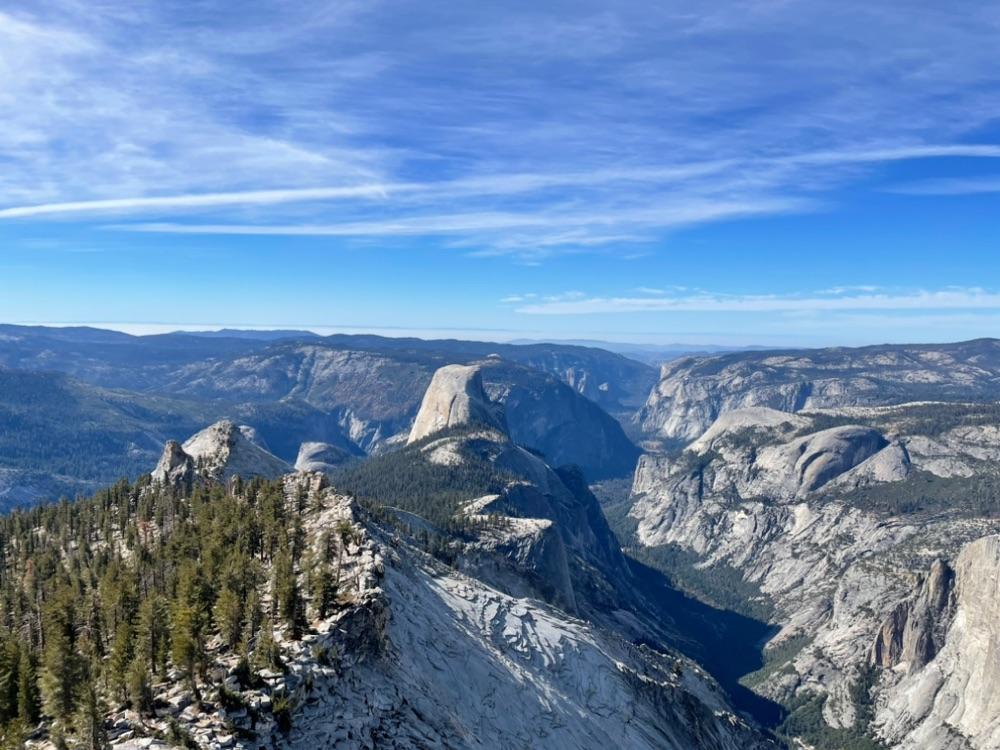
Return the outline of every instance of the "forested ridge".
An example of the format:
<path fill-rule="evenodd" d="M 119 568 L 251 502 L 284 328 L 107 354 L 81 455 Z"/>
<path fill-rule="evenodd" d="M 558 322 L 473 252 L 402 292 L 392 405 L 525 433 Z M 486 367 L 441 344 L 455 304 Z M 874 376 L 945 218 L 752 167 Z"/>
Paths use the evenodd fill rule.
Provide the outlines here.
<path fill-rule="evenodd" d="M 339 552 L 356 531 L 346 521 L 324 531 L 320 543 L 307 545 L 303 522 L 316 498 L 301 487 L 292 492 L 280 481 L 238 481 L 227 489 L 220 486 L 198 486 L 187 496 L 150 484 L 147 477 L 134 484 L 121 482 L 87 500 L 50 504 L 0 517 L 0 722 L 3 747 L 19 747 L 26 737 L 49 737 L 58 747 L 104 748 L 104 717 L 109 710 L 128 706 L 142 715 L 153 715 L 153 684 L 167 680 L 183 682 L 199 701 L 226 702 L 225 688 L 214 685 L 206 672 L 212 653 L 227 650 L 239 654 L 241 680 L 251 682 L 256 670 L 280 668 L 281 655 L 275 638 L 297 639 L 313 619 L 325 617 L 338 606 Z"/>

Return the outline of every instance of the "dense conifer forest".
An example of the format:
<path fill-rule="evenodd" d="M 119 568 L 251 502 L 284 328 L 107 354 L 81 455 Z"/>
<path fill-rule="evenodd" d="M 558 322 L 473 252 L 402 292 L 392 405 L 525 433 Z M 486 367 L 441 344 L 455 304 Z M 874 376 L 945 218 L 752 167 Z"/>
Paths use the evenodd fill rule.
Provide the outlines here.
<path fill-rule="evenodd" d="M 251 680 L 254 670 L 280 667 L 276 636 L 296 639 L 314 618 L 323 618 L 337 605 L 338 561 L 333 536 L 351 537 L 353 527 L 346 523 L 325 532 L 319 553 L 304 544 L 303 519 L 310 501 L 305 491 L 289 492 L 280 481 L 237 481 L 229 488 L 196 486 L 188 497 L 150 484 L 147 478 L 132 485 L 123 481 L 87 500 L 46 505 L 0 518 L 0 722 L 3 747 L 19 747 L 26 737 L 46 730 L 60 747 L 103 748 L 102 723 L 107 710 L 128 706 L 143 715 L 152 712 L 152 684 L 167 679 L 184 681 L 197 699 L 224 701 L 225 695 L 211 694 L 206 669 L 210 652 L 228 649 L 240 655 L 242 673 Z"/>

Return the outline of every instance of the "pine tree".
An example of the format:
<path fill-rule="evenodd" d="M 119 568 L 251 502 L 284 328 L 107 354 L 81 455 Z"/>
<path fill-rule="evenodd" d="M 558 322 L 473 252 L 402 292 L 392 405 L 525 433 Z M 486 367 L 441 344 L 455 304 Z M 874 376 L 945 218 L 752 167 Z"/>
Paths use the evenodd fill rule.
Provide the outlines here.
<path fill-rule="evenodd" d="M 93 681 L 86 681 L 80 688 L 77 700 L 78 706 L 72 720 L 73 730 L 76 741 L 76 747 L 86 750 L 104 750 L 107 745 L 107 738 L 103 728 L 104 708 L 99 700 Z"/>
<path fill-rule="evenodd" d="M 341 520 L 336 525 L 335 530 L 338 543 L 338 556 L 337 560 L 335 586 L 339 589 L 341 581 L 343 554 L 346 547 L 354 538 L 354 529 L 352 524 L 346 520 Z"/>
<path fill-rule="evenodd" d="M 28 732 L 28 728 L 20 718 L 0 726 L 0 750 L 24 750 Z"/>
<path fill-rule="evenodd" d="M 146 661 L 141 655 L 137 655 L 129 666 L 126 681 L 128 700 L 132 708 L 142 716 L 148 716 L 152 710 L 153 697 L 150 685 L 148 666 Z"/>
<path fill-rule="evenodd" d="M 204 665 L 204 655 L 203 632 L 206 618 L 204 589 L 199 579 L 197 567 L 192 563 L 188 563 L 179 573 L 176 596 L 171 614 L 171 654 L 174 665 L 183 672 L 190 688 L 199 701 L 201 696 L 198 686 L 198 676 Z"/>
<path fill-rule="evenodd" d="M 19 659 L 20 655 L 17 643 L 11 637 L 5 637 L 0 644 L 0 726 L 16 718 L 18 709 L 17 700 Z"/>
<path fill-rule="evenodd" d="M 304 619 L 305 609 L 290 553 L 286 549 L 282 549 L 278 554 L 275 560 L 274 571 L 274 597 L 277 603 L 277 611 L 278 615 L 288 628 L 290 637 L 295 640 L 300 639 L 305 625 Z"/>
<path fill-rule="evenodd" d="M 332 572 L 328 563 L 320 560 L 313 568 L 311 581 L 312 585 L 311 596 L 312 604 L 316 618 L 322 620 L 328 616 L 337 593 L 337 588 L 334 581 Z"/>
<path fill-rule="evenodd" d="M 200 637 L 197 631 L 197 618 L 193 608 L 185 602 L 176 602 L 171 617 L 171 655 L 174 666 L 182 672 L 188 685 L 196 699 L 200 700 L 200 694 L 197 683 L 197 668 L 202 657 L 200 642 Z"/>
<path fill-rule="evenodd" d="M 74 615 L 72 590 L 63 588 L 53 599 L 46 611 L 44 620 L 47 624 L 41 674 L 39 682 L 43 709 L 61 727 L 68 722 L 75 706 L 74 689 L 78 681 L 77 657 L 74 647 Z"/>
<path fill-rule="evenodd" d="M 133 633 L 131 625 L 127 622 L 122 622 L 118 627 L 112 646 L 111 652 L 108 661 L 108 686 L 114 696 L 123 703 L 127 702 L 126 679 L 127 670 L 133 659 Z"/>
<path fill-rule="evenodd" d="M 260 632 L 253 655 L 253 664 L 256 669 L 279 669 L 282 665 L 279 648 L 273 637 L 273 622 L 266 617 L 261 626 Z"/>
<path fill-rule="evenodd" d="M 213 612 L 216 627 L 221 635 L 223 640 L 230 649 L 235 649 L 239 642 L 242 633 L 243 605 L 239 597 L 230 588 L 224 588 L 217 598 Z"/>
<path fill-rule="evenodd" d="M 19 718 L 28 726 L 32 726 L 38 722 L 40 707 L 40 698 L 38 692 L 38 682 L 34 655 L 27 644 L 21 643 L 18 671 L 18 703 L 17 710 Z"/>
<path fill-rule="evenodd" d="M 169 632 L 167 612 L 162 597 L 157 594 L 151 594 L 144 599 L 139 610 L 136 628 L 136 637 L 135 652 L 147 661 L 150 672 L 165 676 L 167 659 L 169 651 Z"/>

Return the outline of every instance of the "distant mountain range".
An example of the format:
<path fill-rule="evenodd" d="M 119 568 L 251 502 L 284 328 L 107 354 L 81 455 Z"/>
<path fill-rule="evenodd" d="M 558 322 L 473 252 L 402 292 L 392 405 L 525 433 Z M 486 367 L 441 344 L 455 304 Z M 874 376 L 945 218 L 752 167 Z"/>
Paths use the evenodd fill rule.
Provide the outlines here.
<path fill-rule="evenodd" d="M 639 453 L 612 414 L 627 422 L 655 381 L 655 370 L 634 360 L 595 348 L 544 344 L 524 345 L 340 335 L 326 337 L 295 331 L 178 333 L 139 337 L 101 329 L 0 326 L 0 454 L 0 497 L 7 506 L 45 497 L 87 493 L 122 476 L 134 477 L 149 466 L 165 439 L 179 439 L 223 417 L 254 427 L 277 455 L 293 463 L 303 442 L 320 442 L 358 456 L 382 451 L 408 430 L 433 371 L 443 364 L 489 360 L 485 380 L 493 393 L 508 404 L 512 432 L 519 441 L 549 455 L 553 463 L 578 463 L 594 478 L 629 473 Z"/>
<path fill-rule="evenodd" d="M 731 352 L 767 350 L 762 346 L 725 346 L 706 344 L 643 344 L 602 340 L 576 339 L 561 340 L 555 339 L 517 339 L 508 343 L 519 345 L 545 343 L 598 348 L 617 353 L 647 364 L 656 365 L 684 356 L 701 355 L 710 355 Z"/>

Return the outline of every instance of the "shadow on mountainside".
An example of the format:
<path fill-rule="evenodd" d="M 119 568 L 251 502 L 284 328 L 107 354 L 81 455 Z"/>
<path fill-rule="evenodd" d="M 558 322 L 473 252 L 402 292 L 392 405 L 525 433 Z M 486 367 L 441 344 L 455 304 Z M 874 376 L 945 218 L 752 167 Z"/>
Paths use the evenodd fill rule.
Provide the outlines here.
<path fill-rule="evenodd" d="M 786 712 L 781 705 L 757 694 L 740 684 L 740 678 L 764 666 L 763 647 L 776 631 L 774 626 L 738 613 L 713 607 L 697 600 L 674 588 L 664 574 L 629 557 L 629 564 L 636 579 L 638 591 L 646 605 L 664 626 L 666 644 L 680 651 L 703 666 L 728 693 L 733 704 L 737 709 L 748 714 L 764 727 L 772 729 L 781 724 Z"/>

